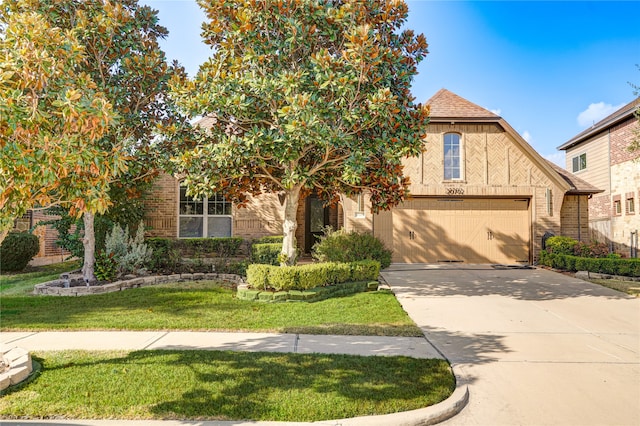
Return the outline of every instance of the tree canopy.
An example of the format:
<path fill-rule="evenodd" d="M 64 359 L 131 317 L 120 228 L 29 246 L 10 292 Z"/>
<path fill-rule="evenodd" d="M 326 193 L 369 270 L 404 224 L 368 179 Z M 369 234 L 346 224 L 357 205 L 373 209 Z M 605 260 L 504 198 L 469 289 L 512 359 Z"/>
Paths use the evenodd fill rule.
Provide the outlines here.
<path fill-rule="evenodd" d="M 203 26 L 203 40 L 212 47 L 212 55 L 200 68 L 194 79 L 174 78 L 170 95 L 189 117 L 207 116 L 210 126 L 197 132 L 197 146 L 186 150 L 175 159 L 176 170 L 182 174 L 191 196 L 221 192 L 235 203 L 243 204 L 247 196 L 266 192 L 284 194 L 285 214 L 283 252 L 285 263 L 291 263 L 294 257 L 295 214 L 300 196 L 313 192 L 329 203 L 338 199 L 339 194 L 369 193 L 374 210 L 387 209 L 400 202 L 407 194 L 409 181 L 403 174 L 402 158 L 421 153 L 429 108 L 415 103 L 410 88 L 418 63 L 428 54 L 425 36 L 402 29 L 408 14 L 407 4 L 396 0 L 338 1 L 287 0 L 262 1 L 248 0 L 230 3 L 222 0 L 198 0 L 208 19 Z"/>
<path fill-rule="evenodd" d="M 83 214 L 85 233 L 85 279 L 93 280 L 93 214 L 104 212 L 112 203 L 112 194 L 124 194 L 128 197 L 137 196 L 138 182 L 150 180 L 156 172 L 156 167 L 170 150 L 156 146 L 154 139 L 160 126 L 172 126 L 178 117 L 165 96 L 169 79 L 172 74 L 180 71 L 177 66 L 169 67 L 157 39 L 167 36 L 167 30 L 159 24 L 156 11 L 147 6 L 139 6 L 137 0 L 5 0 L 0 7 L 4 23 L 12 29 L 11 20 L 28 13 L 55 33 L 66 34 L 74 40 L 73 52 L 81 58 L 71 66 L 60 67 L 58 78 L 66 80 L 68 85 L 80 94 L 92 88 L 98 96 L 87 92 L 87 99 L 105 100 L 113 119 L 98 132 L 91 133 L 91 138 L 79 137 L 77 145 L 65 146 L 66 151 L 58 152 L 44 141 L 41 129 L 34 129 L 30 142 L 42 153 L 28 165 L 35 170 L 59 154 L 66 161 L 58 166 L 69 179 L 51 178 L 57 182 L 56 191 L 76 191 L 78 195 L 75 201 L 61 198 L 57 204 L 71 208 L 71 213 Z M 41 68 L 46 67 L 49 62 L 63 59 L 68 52 L 64 44 L 57 46 L 53 39 L 50 47 L 36 45 L 30 46 L 34 64 L 42 62 Z M 14 43 L 22 43 L 33 38 L 33 30 L 25 29 L 13 44 L 6 44 L 7 56 L 18 58 L 8 67 L 20 73 L 25 47 Z M 12 110 L 5 115 L 18 126 L 31 126 L 29 116 Z M 37 187 L 42 181 L 42 176 L 24 176 L 26 187 Z M 41 200 L 34 200 L 43 207 L 54 203 L 48 198 L 54 193 L 46 187 Z M 32 68 L 27 74 L 46 75 L 47 69 Z M 43 103 L 41 117 L 44 122 L 49 119 L 45 112 L 51 109 Z M 48 87 L 42 90 L 47 97 L 54 92 Z M 8 163 L 8 169 L 15 173 L 19 172 Z M 51 133 L 60 133 L 57 126 Z M 18 94 L 8 87 L 8 93 Z M 43 52 L 48 52 L 44 62 Z"/>
<path fill-rule="evenodd" d="M 88 73 L 84 72 L 86 57 L 84 46 L 80 42 L 76 32 L 52 26 L 37 12 L 7 13 L 5 8 L 0 15 L 0 24 L 5 32 L 0 39 L 0 145 L 2 152 L 0 159 L 0 224 L 5 230 L 11 227 L 14 219 L 34 207 L 65 203 L 78 212 L 102 212 L 108 207 L 108 181 L 126 169 L 118 146 L 106 151 L 99 146 L 100 139 L 108 132 L 114 117 L 112 105 Z"/>

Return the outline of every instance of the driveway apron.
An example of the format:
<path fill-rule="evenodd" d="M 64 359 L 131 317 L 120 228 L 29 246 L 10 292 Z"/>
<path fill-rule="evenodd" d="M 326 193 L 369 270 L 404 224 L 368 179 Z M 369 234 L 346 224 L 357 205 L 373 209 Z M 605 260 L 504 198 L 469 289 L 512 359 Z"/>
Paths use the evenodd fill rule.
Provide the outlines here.
<path fill-rule="evenodd" d="M 442 425 L 640 425 L 640 299 L 571 277 L 542 269 L 497 268 L 487 265 L 416 265 L 394 264 L 382 273 L 405 310 L 424 332 L 426 337 L 451 363 L 469 386 L 470 397 L 468 407 Z"/>

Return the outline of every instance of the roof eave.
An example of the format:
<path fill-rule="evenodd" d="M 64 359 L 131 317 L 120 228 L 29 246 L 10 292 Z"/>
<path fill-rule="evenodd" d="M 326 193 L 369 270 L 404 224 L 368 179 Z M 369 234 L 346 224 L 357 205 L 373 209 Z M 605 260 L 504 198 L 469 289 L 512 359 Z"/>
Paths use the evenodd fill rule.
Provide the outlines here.
<path fill-rule="evenodd" d="M 497 116 L 495 117 L 436 117 L 430 116 L 430 123 L 499 123 L 502 118 Z"/>
<path fill-rule="evenodd" d="M 591 128 L 580 133 L 573 138 L 556 148 L 559 150 L 566 150 L 575 146 L 598 134 L 603 132 L 621 122 L 633 117 L 636 112 L 637 107 L 632 104 L 630 108 L 623 111 L 618 115 L 612 117 L 608 120 L 598 123 Z"/>

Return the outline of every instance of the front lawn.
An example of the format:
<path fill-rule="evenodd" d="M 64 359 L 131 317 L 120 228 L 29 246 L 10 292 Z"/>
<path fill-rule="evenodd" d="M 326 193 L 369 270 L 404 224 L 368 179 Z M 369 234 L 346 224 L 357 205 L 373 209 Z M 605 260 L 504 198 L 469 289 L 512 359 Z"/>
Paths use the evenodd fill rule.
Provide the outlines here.
<path fill-rule="evenodd" d="M 598 284 L 612 289 L 626 293 L 631 295 L 640 296 L 640 282 L 636 281 L 630 281 L 614 279 L 589 279 L 590 282 Z"/>
<path fill-rule="evenodd" d="M 8 273 L 2 272 L 0 275 L 0 296 L 19 295 L 30 294 L 33 290 L 33 286 L 36 284 L 58 279 L 60 274 L 66 272 L 78 269 L 80 266 L 80 261 L 68 261 L 66 262 L 35 267 L 28 267 L 25 272 L 17 273 Z"/>
<path fill-rule="evenodd" d="M 0 399 L 0 418 L 153 419 L 235 420 L 244 419 L 278 421 L 312 421 L 405 411 L 435 404 L 447 398 L 456 386 L 447 361 L 435 359 L 416 359 L 408 357 L 366 357 L 342 355 L 251 353 L 204 351 L 158 351 L 108 352 L 64 351 L 35 353 L 35 358 L 43 364 L 43 370 L 36 380 L 12 389 Z"/>
<path fill-rule="evenodd" d="M 422 332 L 407 315 L 392 294 L 384 292 L 370 292 L 334 298 L 314 303 L 295 302 L 281 303 L 265 303 L 241 301 L 235 298 L 233 289 L 224 284 L 210 281 L 191 282 L 166 284 L 105 294 L 76 297 L 3 295 L 0 305 L 1 324 L 0 329 L 4 331 L 43 330 L 183 330 L 250 331 L 320 334 L 410 336 L 423 336 Z"/>

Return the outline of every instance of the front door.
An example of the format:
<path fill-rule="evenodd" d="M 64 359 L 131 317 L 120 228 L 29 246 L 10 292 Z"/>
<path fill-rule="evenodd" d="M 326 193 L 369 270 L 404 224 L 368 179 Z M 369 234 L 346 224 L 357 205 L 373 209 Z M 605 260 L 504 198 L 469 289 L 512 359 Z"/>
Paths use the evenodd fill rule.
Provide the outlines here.
<path fill-rule="evenodd" d="M 329 208 L 324 206 L 324 201 L 311 194 L 306 200 L 305 221 L 305 252 L 309 253 L 315 243 L 323 233 L 325 227 L 329 225 Z"/>

